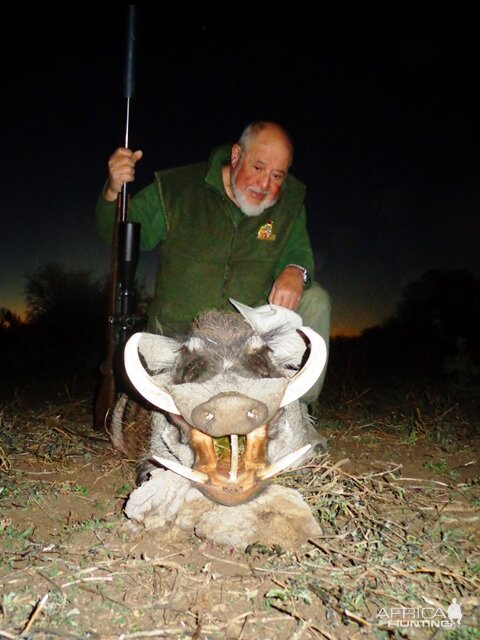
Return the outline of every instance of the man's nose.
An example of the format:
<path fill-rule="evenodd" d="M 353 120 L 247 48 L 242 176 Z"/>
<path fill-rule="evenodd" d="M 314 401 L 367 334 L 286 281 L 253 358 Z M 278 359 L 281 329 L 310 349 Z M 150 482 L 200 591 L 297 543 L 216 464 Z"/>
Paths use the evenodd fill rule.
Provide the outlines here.
<path fill-rule="evenodd" d="M 268 190 L 270 183 L 270 177 L 268 173 L 264 173 L 260 178 L 260 179 L 259 183 L 262 189 L 267 190 Z"/>

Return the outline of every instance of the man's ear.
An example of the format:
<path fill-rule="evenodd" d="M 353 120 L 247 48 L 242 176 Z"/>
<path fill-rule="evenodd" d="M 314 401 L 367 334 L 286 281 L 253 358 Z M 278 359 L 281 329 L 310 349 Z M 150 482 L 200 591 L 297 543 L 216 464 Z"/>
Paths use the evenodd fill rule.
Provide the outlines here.
<path fill-rule="evenodd" d="M 232 147 L 231 153 L 231 157 L 230 159 L 232 168 L 235 168 L 238 163 L 239 160 L 241 155 L 241 149 L 240 145 L 235 143 Z"/>

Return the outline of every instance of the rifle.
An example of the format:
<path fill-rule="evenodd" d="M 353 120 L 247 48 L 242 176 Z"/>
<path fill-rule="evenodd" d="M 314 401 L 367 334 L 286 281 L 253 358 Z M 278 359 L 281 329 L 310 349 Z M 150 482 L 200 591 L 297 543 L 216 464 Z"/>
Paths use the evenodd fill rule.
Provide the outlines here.
<path fill-rule="evenodd" d="M 125 182 L 117 198 L 114 230 L 112 242 L 112 259 L 108 300 L 108 318 L 106 335 L 107 351 L 105 359 L 99 367 L 101 378 L 94 402 L 94 428 L 99 430 L 106 427 L 124 376 L 122 353 L 124 346 L 137 321 L 133 313 L 133 287 L 135 274 L 138 263 L 140 234 L 140 224 L 128 221 L 128 212 L 129 196 Z M 125 147 L 128 148 L 129 138 L 130 103 L 134 89 L 134 54 L 136 15 L 136 6 L 130 4 L 128 14 L 124 89 L 124 95 L 127 100 L 125 140 Z"/>

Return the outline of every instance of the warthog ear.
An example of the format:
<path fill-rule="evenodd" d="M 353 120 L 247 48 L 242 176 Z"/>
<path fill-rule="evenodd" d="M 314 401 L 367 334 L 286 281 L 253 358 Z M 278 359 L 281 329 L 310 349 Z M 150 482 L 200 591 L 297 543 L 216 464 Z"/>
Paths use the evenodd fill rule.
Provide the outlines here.
<path fill-rule="evenodd" d="M 298 367 L 302 360 L 306 347 L 305 343 L 296 330 L 302 328 L 302 319 L 296 312 L 274 304 L 269 304 L 254 308 L 249 307 L 230 298 L 231 302 L 255 331 L 265 338 L 272 352 L 270 356 L 276 365 L 285 369 Z"/>
<path fill-rule="evenodd" d="M 250 307 L 230 298 L 230 301 L 244 317 L 254 330 L 260 333 L 264 333 L 275 329 L 284 328 L 299 329 L 303 324 L 300 315 L 293 311 L 281 306 L 273 304 L 269 304 L 254 308 Z"/>
<path fill-rule="evenodd" d="M 160 371 L 164 369 L 172 369 L 178 354 L 181 346 L 176 340 L 160 335 L 146 332 L 142 332 L 139 343 L 139 351 L 146 364 L 147 367 L 150 372 Z"/>
<path fill-rule="evenodd" d="M 156 335 L 138 332 L 132 335 L 125 345 L 124 355 L 125 369 L 130 380 L 140 394 L 153 405 L 170 413 L 180 414 L 171 395 L 148 373 L 142 364 L 139 355 L 139 348 L 149 368 L 161 368 L 172 365 L 176 352 L 174 348 L 178 349 L 178 343 L 171 339 Z M 150 360 L 147 352 L 151 349 L 158 354 L 154 361 Z"/>

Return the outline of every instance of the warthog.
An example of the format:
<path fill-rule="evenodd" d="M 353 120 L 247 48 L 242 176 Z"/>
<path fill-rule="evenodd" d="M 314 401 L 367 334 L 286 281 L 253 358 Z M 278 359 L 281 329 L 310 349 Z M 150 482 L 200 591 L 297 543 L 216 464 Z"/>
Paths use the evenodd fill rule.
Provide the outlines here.
<path fill-rule="evenodd" d="M 309 459 L 324 441 L 316 432 L 306 406 L 298 400 L 318 379 L 327 359 L 324 340 L 311 329 L 303 326 L 299 315 L 274 304 L 252 309 L 232 300 L 239 312 L 208 311 L 201 314 L 193 324 L 189 334 L 180 340 L 149 333 L 136 333 L 127 343 L 125 351 L 125 368 L 131 382 L 147 404 L 141 407 L 122 397 L 115 407 L 110 432 L 113 446 L 139 461 L 137 481 L 139 485 L 148 478 L 150 471 L 160 465 L 188 479 L 205 495 L 215 502 L 228 506 L 241 504 L 259 494 L 273 476 L 283 470 L 297 467 Z"/>

